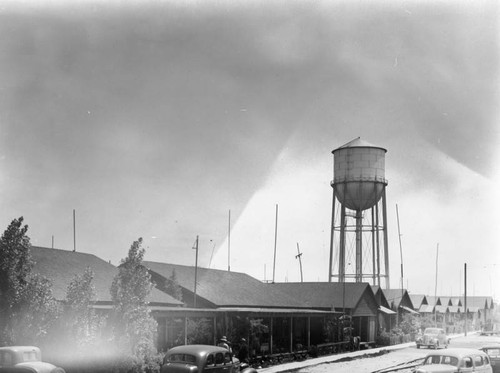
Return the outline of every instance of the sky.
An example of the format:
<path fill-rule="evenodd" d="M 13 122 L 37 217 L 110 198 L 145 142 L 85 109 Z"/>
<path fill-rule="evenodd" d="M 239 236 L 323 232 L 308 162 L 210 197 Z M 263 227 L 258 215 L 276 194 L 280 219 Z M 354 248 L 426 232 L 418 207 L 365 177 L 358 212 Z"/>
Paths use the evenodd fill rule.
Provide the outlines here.
<path fill-rule="evenodd" d="M 301 281 L 299 263 L 295 256 L 299 244 L 304 281 L 328 281 L 333 168 L 332 150 L 356 138 L 387 149 L 385 163 L 391 288 L 399 287 L 402 255 L 405 287 L 414 294 L 440 295 L 461 295 L 464 291 L 464 266 L 467 262 L 468 295 L 489 295 L 500 301 L 500 251 L 496 234 L 500 226 L 499 3 L 493 0 L 467 1 L 309 1 L 214 1 L 4 1 L 0 1 L 0 230 L 23 215 L 33 245 L 73 250 L 75 237 L 77 251 L 93 254 L 116 265 L 126 256 L 132 242 L 142 236 L 146 260 L 194 266 L 198 236 L 198 266 L 246 273 L 261 280 Z M 400 234 L 397 227 L 396 204 L 399 212 Z"/>

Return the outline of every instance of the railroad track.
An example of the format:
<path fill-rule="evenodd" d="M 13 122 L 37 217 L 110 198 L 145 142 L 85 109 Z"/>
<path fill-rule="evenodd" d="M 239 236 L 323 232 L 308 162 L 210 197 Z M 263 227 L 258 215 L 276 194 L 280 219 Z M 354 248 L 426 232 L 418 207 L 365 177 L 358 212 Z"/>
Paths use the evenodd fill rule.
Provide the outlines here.
<path fill-rule="evenodd" d="M 401 370 L 414 368 L 420 365 L 422 365 L 425 358 L 423 357 L 417 359 L 402 363 L 389 367 L 381 369 L 371 372 L 372 373 L 386 373 L 399 371 Z"/>

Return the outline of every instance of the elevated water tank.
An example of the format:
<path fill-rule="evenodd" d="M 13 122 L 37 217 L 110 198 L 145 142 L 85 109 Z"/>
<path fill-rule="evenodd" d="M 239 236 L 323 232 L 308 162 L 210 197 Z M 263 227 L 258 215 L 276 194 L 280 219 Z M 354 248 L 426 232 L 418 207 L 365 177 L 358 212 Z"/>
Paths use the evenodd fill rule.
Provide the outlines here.
<path fill-rule="evenodd" d="M 332 185 L 339 202 L 349 209 L 359 211 L 365 210 L 371 208 L 380 200 L 387 182 L 385 178 L 385 157 L 386 149 L 372 145 L 358 138 L 332 151 L 334 158 L 334 178 Z"/>

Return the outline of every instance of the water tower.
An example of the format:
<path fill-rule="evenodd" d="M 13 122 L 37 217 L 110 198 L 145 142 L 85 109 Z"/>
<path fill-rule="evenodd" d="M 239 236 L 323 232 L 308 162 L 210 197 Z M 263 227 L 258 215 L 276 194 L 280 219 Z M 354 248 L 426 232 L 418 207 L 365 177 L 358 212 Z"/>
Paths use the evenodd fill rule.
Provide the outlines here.
<path fill-rule="evenodd" d="M 373 285 L 389 287 L 389 275 L 386 200 L 385 157 L 386 149 L 369 144 L 358 137 L 350 142 L 332 151 L 334 158 L 333 180 L 331 184 L 333 190 L 331 235 L 329 273 L 329 281 L 346 282 L 369 282 Z"/>

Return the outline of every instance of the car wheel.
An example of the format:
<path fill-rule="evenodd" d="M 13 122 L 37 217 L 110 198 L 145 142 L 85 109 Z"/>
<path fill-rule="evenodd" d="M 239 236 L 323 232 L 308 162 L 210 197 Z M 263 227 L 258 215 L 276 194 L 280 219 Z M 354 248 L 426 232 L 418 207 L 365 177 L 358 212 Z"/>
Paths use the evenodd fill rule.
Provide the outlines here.
<path fill-rule="evenodd" d="M 420 345 L 418 344 L 416 345 L 417 349 L 420 349 Z"/>

